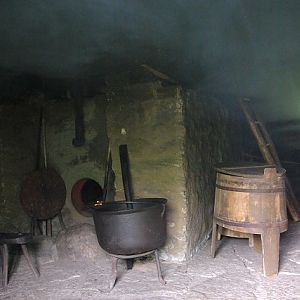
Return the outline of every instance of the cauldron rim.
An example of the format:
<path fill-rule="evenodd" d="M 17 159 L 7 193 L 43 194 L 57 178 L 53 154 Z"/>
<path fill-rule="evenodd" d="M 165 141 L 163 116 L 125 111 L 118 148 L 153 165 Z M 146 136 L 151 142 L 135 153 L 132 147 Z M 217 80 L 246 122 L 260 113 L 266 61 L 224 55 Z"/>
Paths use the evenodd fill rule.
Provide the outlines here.
<path fill-rule="evenodd" d="M 160 205 L 164 205 L 167 203 L 167 199 L 163 198 L 139 198 L 132 201 L 128 202 L 124 200 L 111 202 L 107 202 L 100 206 L 93 208 L 94 212 L 95 215 L 98 211 L 98 213 L 112 215 L 129 214 L 138 212 L 146 210 L 152 209 Z M 136 208 L 131 208 L 119 210 L 104 210 L 102 209 L 108 206 L 115 206 L 127 204 L 144 204 L 151 204 L 153 205 L 148 205 L 144 207 Z"/>

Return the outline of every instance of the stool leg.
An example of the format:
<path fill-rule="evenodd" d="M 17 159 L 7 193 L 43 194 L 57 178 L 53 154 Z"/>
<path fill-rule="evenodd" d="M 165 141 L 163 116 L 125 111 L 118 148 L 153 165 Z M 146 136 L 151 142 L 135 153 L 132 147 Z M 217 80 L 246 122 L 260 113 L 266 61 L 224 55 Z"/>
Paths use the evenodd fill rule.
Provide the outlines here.
<path fill-rule="evenodd" d="M 161 270 L 160 261 L 159 259 L 158 250 L 155 250 L 156 265 L 158 274 L 158 278 L 161 284 L 166 284 L 166 281 L 163 279 Z"/>
<path fill-rule="evenodd" d="M 53 235 L 53 231 L 52 220 L 50 220 L 50 234 L 51 238 Z"/>
<path fill-rule="evenodd" d="M 276 229 L 265 229 L 261 236 L 262 244 L 263 264 L 263 268 L 264 276 L 269 276 L 276 275 L 278 274 L 279 258 L 279 252 L 280 232 Z"/>
<path fill-rule="evenodd" d="M 41 220 L 40 222 L 42 230 L 42 235 L 47 235 L 47 220 Z"/>
<path fill-rule="evenodd" d="M 212 236 L 211 247 L 211 255 L 214 259 L 215 255 L 216 247 L 217 231 L 217 226 L 218 226 L 216 222 L 214 220 L 213 222 Z"/>
<path fill-rule="evenodd" d="M 220 226 L 218 226 L 217 231 L 217 239 L 218 241 L 222 239 L 222 227 Z"/>
<path fill-rule="evenodd" d="M 118 258 L 116 257 L 112 257 L 112 272 L 110 278 L 109 289 L 112 290 L 117 280 L 117 268 Z"/>
<path fill-rule="evenodd" d="M 40 275 L 38 271 L 34 266 L 28 252 L 27 248 L 25 244 L 22 244 L 21 247 L 24 255 L 27 261 L 29 266 L 33 272 L 36 277 L 38 278 Z"/>
<path fill-rule="evenodd" d="M 248 243 L 249 241 L 249 247 L 253 248 L 254 246 L 254 235 L 252 234 L 250 234 L 248 239 L 249 239 Z"/>
<path fill-rule="evenodd" d="M 35 227 L 36 223 L 34 218 L 32 216 L 31 219 L 31 227 L 30 231 L 33 236 L 35 235 Z"/>
<path fill-rule="evenodd" d="M 3 286 L 5 289 L 8 283 L 8 248 L 7 244 L 3 244 L 2 247 L 2 264 L 3 282 Z"/>
<path fill-rule="evenodd" d="M 262 236 L 257 234 L 253 234 L 252 236 L 253 246 L 251 247 L 255 248 L 253 249 L 260 253 L 262 253 L 262 243 L 261 238 Z"/>

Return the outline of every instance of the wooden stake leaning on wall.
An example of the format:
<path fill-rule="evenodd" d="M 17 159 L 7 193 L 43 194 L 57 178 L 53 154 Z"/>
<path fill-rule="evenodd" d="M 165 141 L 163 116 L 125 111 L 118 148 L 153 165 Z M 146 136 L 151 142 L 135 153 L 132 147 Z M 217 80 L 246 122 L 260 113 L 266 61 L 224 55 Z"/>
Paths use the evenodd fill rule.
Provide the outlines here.
<path fill-rule="evenodd" d="M 61 194 L 65 193 L 65 188 L 63 180 L 60 177 L 54 170 L 48 167 L 47 147 L 46 138 L 46 122 L 44 110 L 46 106 L 42 105 L 40 109 L 40 115 L 38 151 L 37 168 L 29 177 L 29 181 L 25 180 L 24 185 L 22 188 L 21 197 L 21 201 L 25 207 L 25 211 L 31 216 L 31 231 L 34 236 L 36 233 L 36 229 L 39 229 L 40 234 L 44 234 L 48 236 L 52 236 L 52 219 L 56 210 L 56 206 L 58 202 L 62 207 L 65 201 L 61 199 L 57 201 L 53 199 L 65 198 L 65 196 L 57 196 L 57 187 L 59 187 Z M 61 227 L 65 230 L 65 228 L 60 209 L 57 213 Z M 55 210 L 50 216 L 45 212 L 49 211 L 49 208 Z M 49 192 L 52 193 L 49 198 Z M 56 190 L 52 191 L 55 186 Z"/>
<path fill-rule="evenodd" d="M 175 80 L 171 78 L 167 75 L 153 68 L 146 64 L 144 64 L 140 65 L 149 71 L 155 76 L 159 78 L 167 81 L 174 84 L 178 83 L 175 81 L 177 80 Z"/>
<path fill-rule="evenodd" d="M 288 199 L 287 203 L 288 209 L 294 221 L 299 221 L 300 219 L 300 215 L 299 211 L 300 211 L 299 205 L 289 179 L 286 175 L 285 179 L 285 183 L 287 192 L 287 197 Z M 267 144 L 269 148 L 274 161 L 277 166 L 282 168 L 282 165 L 278 155 L 274 144 L 264 124 L 261 120 L 259 116 L 253 111 L 253 113 L 256 117 L 256 119 Z M 292 211 L 295 210 L 293 215 L 297 215 L 297 218 L 294 218 L 291 211 Z"/>
<path fill-rule="evenodd" d="M 111 178 L 112 174 L 112 158 L 110 146 L 109 144 L 107 151 L 108 154 L 106 164 L 106 169 L 104 181 L 103 194 L 103 200 L 105 203 L 107 199 L 110 192 L 112 188 Z M 111 201 L 113 200 L 109 197 L 110 199 L 107 200 Z"/>
<path fill-rule="evenodd" d="M 46 122 L 44 114 L 44 108 L 42 108 L 42 118 L 41 123 L 42 121 L 41 136 L 42 136 L 41 141 L 41 147 L 43 154 L 43 163 L 42 168 L 48 169 L 47 147 L 46 140 Z M 47 221 L 46 219 L 46 235 L 48 236 L 52 236 L 52 219 L 48 219 Z M 59 211 L 57 216 L 61 227 L 64 231 L 66 228 L 66 227 L 63 220 L 62 213 L 63 212 Z"/>
<path fill-rule="evenodd" d="M 261 120 L 251 107 L 251 103 L 250 99 L 245 98 L 240 100 L 240 104 L 243 111 L 258 144 L 261 153 L 263 157 L 268 164 L 273 164 L 279 167 L 283 167 L 282 166 L 273 142 L 265 126 Z M 287 207 L 291 216 L 294 221 L 300 221 L 300 212 L 299 205 L 296 198 L 289 180 L 286 175 L 285 179 L 287 194 Z"/>
<path fill-rule="evenodd" d="M 47 169 L 47 158 L 46 139 L 46 126 L 44 112 L 44 107 L 42 107 L 41 110 L 41 135 L 40 146 L 42 159 L 42 163 L 41 164 L 40 169 Z M 46 219 L 48 220 L 44 220 L 45 226 L 45 232 L 46 236 L 48 236 L 52 237 L 52 220 L 50 219 Z"/>

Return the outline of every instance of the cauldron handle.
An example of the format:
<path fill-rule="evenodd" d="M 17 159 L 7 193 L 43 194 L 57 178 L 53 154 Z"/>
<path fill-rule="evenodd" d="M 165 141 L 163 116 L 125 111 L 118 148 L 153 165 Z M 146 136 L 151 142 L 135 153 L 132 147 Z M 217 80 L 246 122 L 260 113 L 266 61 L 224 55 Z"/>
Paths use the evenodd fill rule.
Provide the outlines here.
<path fill-rule="evenodd" d="M 124 191 L 126 202 L 132 202 L 133 198 L 132 186 L 131 184 L 130 169 L 129 164 L 128 149 L 126 144 L 122 145 L 119 145 L 119 151 L 121 167 L 122 178 L 124 189 Z M 133 208 L 133 204 L 127 204 L 128 209 L 129 208 Z"/>
<path fill-rule="evenodd" d="M 129 163 L 128 151 L 127 144 L 123 144 L 125 145 L 119 145 L 119 151 L 121 167 L 123 185 L 124 187 L 124 192 L 126 200 L 126 202 L 130 202 L 132 202 L 133 198 L 133 195 L 131 181 Z M 129 270 L 133 268 L 134 259 L 129 259 L 127 261 L 126 259 L 127 269 Z M 133 204 L 132 203 L 130 204 L 128 203 L 126 207 L 131 209 L 133 208 Z"/>

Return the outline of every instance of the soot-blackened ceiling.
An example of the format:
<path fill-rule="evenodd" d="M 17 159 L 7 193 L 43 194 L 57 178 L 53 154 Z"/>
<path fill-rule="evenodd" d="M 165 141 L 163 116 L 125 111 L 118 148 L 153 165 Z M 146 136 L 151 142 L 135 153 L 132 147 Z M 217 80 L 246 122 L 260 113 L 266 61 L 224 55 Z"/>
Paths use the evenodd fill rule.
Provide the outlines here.
<path fill-rule="evenodd" d="M 282 1 L 208 1 L 159 0 L 155 1 L 139 0 L 125 1 L 117 0 L 113 1 L 105 0 L 75 1 L 70 0 L 54 1 L 23 1 L 0 1 L 1 8 L 0 47 L 0 65 L 4 78 L 8 72 L 25 73 L 53 78 L 98 78 L 110 72 L 116 72 L 131 65 L 147 63 L 183 83 L 209 90 L 258 98 L 264 101 L 270 119 L 278 118 L 289 119 L 298 117 L 300 112 L 299 96 L 300 66 L 299 50 L 300 46 L 300 2 L 296 0 Z"/>

